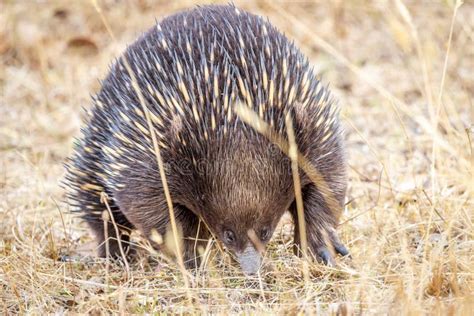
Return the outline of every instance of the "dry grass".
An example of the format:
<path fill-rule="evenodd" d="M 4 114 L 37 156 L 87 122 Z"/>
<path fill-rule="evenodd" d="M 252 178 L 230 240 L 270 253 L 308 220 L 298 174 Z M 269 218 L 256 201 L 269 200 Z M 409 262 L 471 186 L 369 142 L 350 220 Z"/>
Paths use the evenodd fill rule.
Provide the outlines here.
<path fill-rule="evenodd" d="M 90 1 L 47 1 L 43 2 L 4 0 L 0 4 L 0 79 L 1 85 L 0 118 L 0 311 L 6 313 L 50 313 L 54 312 L 135 313 L 164 311 L 185 312 L 238 312 L 254 310 L 260 313 L 284 312 L 395 313 L 472 314 L 474 307 L 473 213 L 474 209 L 473 110 L 474 78 L 474 4 L 466 3 L 456 11 L 453 1 L 328 1 L 290 3 L 284 2 L 235 2 L 241 7 L 266 16 L 300 46 L 335 92 L 342 106 L 350 158 L 349 202 L 343 216 L 339 232 L 352 253 L 352 260 L 339 258 L 338 268 L 310 265 L 310 282 L 304 283 L 300 260 L 291 253 L 291 223 L 285 218 L 266 255 L 267 268 L 256 279 L 245 279 L 224 254 L 211 250 L 208 268 L 189 276 L 189 294 L 178 266 L 157 255 L 131 264 L 129 277 L 122 264 L 84 256 L 90 249 L 91 236 L 85 226 L 70 215 L 58 183 L 63 175 L 62 163 L 69 153 L 80 125 L 81 107 L 90 105 L 89 95 L 97 90 L 110 62 L 142 31 L 153 25 L 154 19 L 195 4 L 188 1 L 167 3 L 155 1 L 99 1 L 118 42 L 111 39 Z M 57 260 L 66 255 L 74 257 L 68 263 Z M 198 299 L 190 305 L 187 294 Z"/>

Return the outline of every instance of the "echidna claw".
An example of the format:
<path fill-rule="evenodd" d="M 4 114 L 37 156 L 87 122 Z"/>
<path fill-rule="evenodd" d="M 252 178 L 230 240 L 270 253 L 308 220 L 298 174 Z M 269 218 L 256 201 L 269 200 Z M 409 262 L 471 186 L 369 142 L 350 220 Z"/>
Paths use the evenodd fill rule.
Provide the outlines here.
<path fill-rule="evenodd" d="M 328 249 L 327 247 L 320 247 L 317 252 L 318 259 L 328 266 L 334 266 L 335 264 L 334 258 L 333 257 L 331 253 Z"/>
<path fill-rule="evenodd" d="M 330 237 L 330 239 L 336 253 L 339 254 L 344 257 L 347 256 L 351 257 L 350 256 L 348 249 L 342 244 L 335 229 L 333 228 L 331 228 L 327 230 L 327 231 Z"/>
<path fill-rule="evenodd" d="M 338 244 L 334 245 L 335 252 L 337 253 L 344 257 L 347 256 L 351 257 L 350 256 L 348 249 L 342 244 Z"/>

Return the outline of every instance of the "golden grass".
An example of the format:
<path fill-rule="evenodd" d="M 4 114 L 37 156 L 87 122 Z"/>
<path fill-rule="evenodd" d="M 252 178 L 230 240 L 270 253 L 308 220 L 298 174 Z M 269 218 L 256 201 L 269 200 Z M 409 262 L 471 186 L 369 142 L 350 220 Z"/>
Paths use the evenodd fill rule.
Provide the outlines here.
<path fill-rule="evenodd" d="M 473 150 L 474 40 L 474 5 L 467 2 L 457 9 L 453 1 L 363 1 L 235 2 L 238 6 L 266 16 L 298 44 L 310 58 L 325 82 L 330 82 L 342 108 L 343 121 L 346 126 L 350 168 L 349 200 L 339 228 L 342 239 L 351 249 L 352 259 L 338 259 L 338 267 L 309 265 L 310 283 L 304 280 L 301 260 L 292 255 L 291 222 L 284 218 L 266 254 L 266 267 L 257 278 L 245 278 L 227 256 L 213 247 L 205 250 L 207 266 L 188 277 L 188 286 L 179 268 L 162 255 L 143 251 L 138 262 L 130 263 L 129 276 L 123 264 L 90 257 L 92 237 L 85 225 L 69 214 L 59 182 L 63 175 L 62 163 L 71 151 L 73 139 L 79 132 L 81 107 L 90 105 L 89 94 L 96 92 L 110 62 L 141 32 L 153 25 L 154 19 L 193 5 L 190 1 L 163 3 L 155 1 L 98 1 L 117 41 L 112 40 L 91 1 L 47 1 L 43 3 L 7 0 L 0 5 L 0 84 L 0 311 L 4 313 L 31 313 L 74 312 L 84 313 L 219 312 L 297 313 L 301 311 L 339 314 L 420 313 L 467 315 L 474 310 L 473 210 L 474 166 Z M 144 248 L 150 247 L 138 235 L 133 239 Z M 67 255 L 73 258 L 65 263 L 58 259 Z M 189 293 L 197 302 L 189 303 Z"/>

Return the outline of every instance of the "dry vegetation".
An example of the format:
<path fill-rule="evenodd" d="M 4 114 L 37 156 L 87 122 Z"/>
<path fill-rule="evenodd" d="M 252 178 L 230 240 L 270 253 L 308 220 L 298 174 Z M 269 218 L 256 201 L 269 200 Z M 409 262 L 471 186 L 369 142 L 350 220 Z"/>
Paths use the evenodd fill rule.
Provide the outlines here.
<path fill-rule="evenodd" d="M 343 1 L 255 2 L 235 1 L 238 6 L 266 16 L 298 44 L 310 58 L 325 82 L 330 83 L 342 106 L 350 159 L 349 200 L 339 229 L 343 240 L 351 249 L 352 259 L 338 259 L 339 267 L 310 266 L 310 283 L 304 283 L 300 260 L 291 254 L 291 222 L 284 219 L 266 255 L 267 266 L 257 279 L 245 279 L 225 254 L 212 251 L 207 268 L 188 276 L 190 289 L 186 289 L 179 269 L 160 256 L 143 253 L 139 261 L 131 264 L 129 275 L 121 263 L 91 257 L 91 237 L 85 225 L 69 214 L 59 183 L 64 171 L 62 163 L 71 151 L 74 136 L 78 135 L 82 107 L 89 107 L 89 94 L 97 91 L 110 63 L 135 37 L 154 23 L 154 19 L 194 5 L 195 1 L 99 1 L 116 39 L 112 40 L 97 12 L 90 1 L 54 1 L 0 0 L 0 85 L 0 313 L 50 313 L 54 312 L 133 313 L 165 311 L 184 312 L 237 312 L 254 310 L 260 313 L 285 312 L 395 313 L 472 315 L 474 308 L 473 181 L 474 6 L 469 0 L 457 9 L 453 1 Z M 144 244 L 137 235 L 136 242 Z"/>

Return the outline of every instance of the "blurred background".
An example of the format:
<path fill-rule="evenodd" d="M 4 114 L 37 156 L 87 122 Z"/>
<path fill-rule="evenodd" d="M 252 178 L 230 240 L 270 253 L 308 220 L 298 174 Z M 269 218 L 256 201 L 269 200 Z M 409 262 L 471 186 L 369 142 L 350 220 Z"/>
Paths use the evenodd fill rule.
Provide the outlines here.
<path fill-rule="evenodd" d="M 342 109 L 342 120 L 346 130 L 350 169 L 348 201 L 339 230 L 343 240 L 351 249 L 353 260 L 341 260 L 341 267 L 333 269 L 312 265 L 311 284 L 303 284 L 299 259 L 291 256 L 291 223 L 284 219 L 265 259 L 273 266 L 260 279 L 256 288 L 249 285 L 228 260 L 216 259 L 215 267 L 192 279 L 191 286 L 198 297 L 195 305 L 187 302 L 179 270 L 163 261 L 158 269 L 142 262 L 132 266 L 132 277 L 127 279 L 120 264 L 94 260 L 65 263 L 58 260 L 64 255 L 82 255 L 92 239 L 85 226 L 69 214 L 59 183 L 64 173 L 63 165 L 81 125 L 82 109 L 90 106 L 90 96 L 96 93 L 112 61 L 143 32 L 165 16 L 200 4 L 221 3 L 217 1 L 98 0 L 94 1 L 56 1 L 0 0 L 0 310 L 7 313 L 72 311 L 105 313 L 112 312 L 133 313 L 162 311 L 237 312 L 253 310 L 265 313 L 311 311 L 376 314 L 387 311 L 468 315 L 474 308 L 473 213 L 474 162 L 473 158 L 474 34 L 474 4 L 470 1 L 388 1 L 383 0 L 311 1 L 235 1 L 235 6 L 266 17 L 298 45 L 309 58 L 325 84 L 329 83 Z M 107 31 L 97 6 L 110 27 Z"/>

